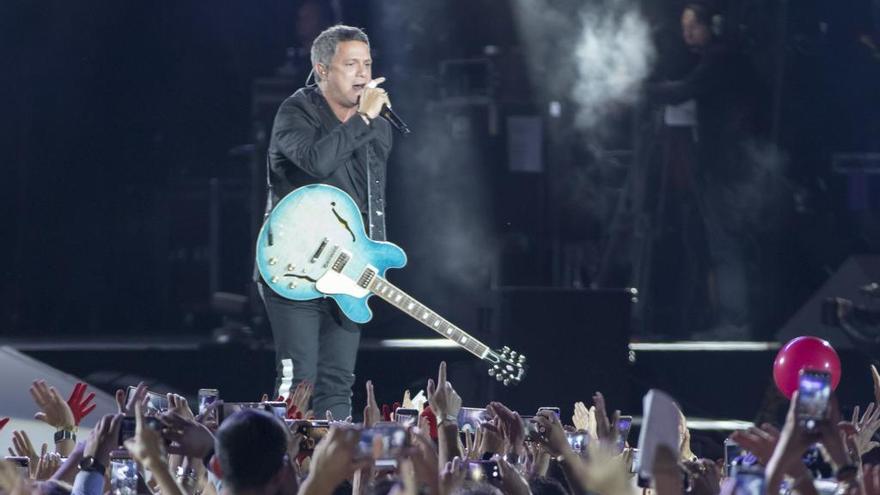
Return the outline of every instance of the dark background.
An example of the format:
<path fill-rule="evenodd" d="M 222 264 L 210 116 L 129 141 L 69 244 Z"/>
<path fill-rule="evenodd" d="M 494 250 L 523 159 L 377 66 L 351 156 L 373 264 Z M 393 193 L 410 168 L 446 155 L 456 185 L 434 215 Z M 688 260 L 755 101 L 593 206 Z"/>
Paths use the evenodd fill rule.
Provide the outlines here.
<path fill-rule="evenodd" d="M 273 76 L 295 38 L 296 0 L 243 1 L 3 2 L 0 14 L 3 62 L 1 209 L 4 213 L 0 297 L 0 335 L 9 337 L 206 335 L 221 322 L 209 303 L 213 290 L 247 295 L 250 289 L 251 245 L 249 195 L 253 188 L 247 144 L 254 143 L 254 80 Z M 601 177 L 599 196 L 560 196 L 560 185 L 571 186 L 595 158 L 560 123 L 544 120 L 545 172 L 527 175 L 508 171 L 503 118 L 514 115 L 544 115 L 549 95 L 539 87 L 554 74 L 536 74 L 529 69 L 511 1 L 386 2 L 340 1 L 341 21 L 366 28 L 371 37 L 378 75 L 387 75 L 396 110 L 409 121 L 415 136 L 397 140 L 389 171 L 390 237 L 409 251 L 410 265 L 395 280 L 441 313 L 479 333 L 493 286 L 573 286 L 563 269 L 565 246 L 594 243 L 587 257 L 597 258 L 612 214 L 598 207 L 616 204 L 620 177 Z M 848 177 L 831 171 L 832 152 L 880 152 L 880 58 L 863 36 L 877 38 L 878 4 L 865 0 L 837 4 L 815 1 L 785 3 L 769 1 L 737 2 L 730 23 L 747 27 L 748 50 L 768 91 L 780 80 L 781 100 L 767 108 L 767 119 L 779 118 L 777 143 L 787 158 L 782 212 L 771 243 L 762 250 L 764 263 L 775 268 L 760 290 L 766 297 L 756 321 L 767 338 L 849 254 L 877 252 L 876 180 L 869 176 Z M 693 61 L 680 44 L 678 17 L 682 2 L 645 3 L 660 53 L 652 78 L 683 74 Z M 486 59 L 486 45 L 496 46 L 492 73 L 482 80 L 478 70 L 461 76 L 441 71 L 442 62 L 464 58 Z M 478 94 L 488 87 L 501 120 L 501 133 L 492 133 L 487 105 L 445 104 L 450 96 Z M 384 311 L 371 326 L 374 335 L 412 335 L 404 316 Z M 605 141 L 609 148 L 628 148 L 630 117 L 623 116 Z M 210 179 L 214 178 L 219 237 L 210 244 Z M 603 287 L 633 286 L 622 248 L 623 267 Z M 867 189 L 869 202 L 855 209 L 850 203 L 852 186 Z M 422 201 L 426 184 L 441 200 Z M 574 5 L 552 1 L 563 13 Z M 211 261 L 219 268 L 212 283 Z"/>

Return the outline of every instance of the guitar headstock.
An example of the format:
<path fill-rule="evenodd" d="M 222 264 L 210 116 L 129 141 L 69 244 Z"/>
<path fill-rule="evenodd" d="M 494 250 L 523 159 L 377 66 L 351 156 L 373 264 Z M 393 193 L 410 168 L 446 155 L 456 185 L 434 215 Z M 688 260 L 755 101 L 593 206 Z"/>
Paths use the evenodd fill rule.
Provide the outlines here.
<path fill-rule="evenodd" d="M 505 346 L 497 351 L 490 351 L 489 361 L 492 363 L 487 373 L 506 386 L 513 386 L 519 384 L 525 376 L 527 368 L 525 356 L 512 350 L 509 347 Z"/>

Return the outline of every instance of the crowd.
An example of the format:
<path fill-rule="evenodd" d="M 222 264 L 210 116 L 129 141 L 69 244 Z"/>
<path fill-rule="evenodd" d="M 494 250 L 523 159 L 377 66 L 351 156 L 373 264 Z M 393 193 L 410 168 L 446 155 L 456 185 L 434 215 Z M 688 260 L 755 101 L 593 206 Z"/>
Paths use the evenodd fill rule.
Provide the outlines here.
<path fill-rule="evenodd" d="M 462 400 L 446 377 L 446 364 L 441 362 L 436 382 L 428 379 L 426 401 L 413 400 L 406 392 L 399 408 L 377 405 L 372 382 L 367 382 L 367 399 L 361 422 L 331 417 L 317 421 L 309 408 L 311 385 L 302 382 L 278 412 L 278 401 L 230 406 L 219 401 L 200 404 L 196 415 L 182 396 L 167 394 L 167 408 L 156 412 L 145 384 L 116 394 L 119 413 L 98 418 L 87 439 L 77 441 L 78 426 L 94 408 L 84 384 L 77 385 L 67 400 L 43 381 L 35 381 L 30 390 L 38 410 L 34 417 L 56 428 L 53 450 L 44 442 L 38 451 L 25 431 L 14 431 L 10 456 L 0 462 L 0 489 L 4 495 L 91 495 L 112 494 L 213 495 L 419 495 L 639 495 L 680 495 L 687 492 L 694 495 L 786 493 L 813 495 L 830 491 L 848 495 L 880 495 L 880 466 L 863 462 L 879 444 L 872 439 L 880 426 L 880 409 L 871 403 L 861 415 L 856 407 L 850 420 L 845 422 L 832 392 L 824 419 L 808 426 L 796 414 L 798 391 L 793 395 L 787 416 L 781 427 L 765 424 L 734 432 L 728 440 L 748 452 L 733 459 L 700 459 L 692 454 L 685 415 L 680 412 L 677 449 L 660 444 L 649 457 L 631 446 L 619 430 L 620 411 L 608 411 L 602 393 L 594 394 L 592 408 L 578 402 L 571 425 L 565 425 L 555 410 L 543 409 L 533 416 L 522 416 L 499 402 L 489 402 L 475 431 L 461 425 Z M 815 444 L 830 468 L 823 481 L 804 462 L 805 455 Z M 880 404 L 880 376 L 872 366 L 875 400 Z M 650 466 L 633 467 L 633 463 L 652 458 Z M 16 426 L 1 417 L 0 428 Z M 640 446 L 650 445 L 641 434 Z"/>

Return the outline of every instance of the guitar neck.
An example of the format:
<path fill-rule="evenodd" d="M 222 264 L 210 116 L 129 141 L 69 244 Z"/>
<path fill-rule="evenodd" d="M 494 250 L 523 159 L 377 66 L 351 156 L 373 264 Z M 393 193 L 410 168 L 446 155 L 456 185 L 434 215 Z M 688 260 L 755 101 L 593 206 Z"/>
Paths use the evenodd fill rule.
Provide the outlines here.
<path fill-rule="evenodd" d="M 487 346 L 456 326 L 441 317 L 429 308 L 407 294 L 383 278 L 376 275 L 367 288 L 375 294 L 442 336 L 454 342 L 479 358 L 485 359 L 490 350 Z"/>

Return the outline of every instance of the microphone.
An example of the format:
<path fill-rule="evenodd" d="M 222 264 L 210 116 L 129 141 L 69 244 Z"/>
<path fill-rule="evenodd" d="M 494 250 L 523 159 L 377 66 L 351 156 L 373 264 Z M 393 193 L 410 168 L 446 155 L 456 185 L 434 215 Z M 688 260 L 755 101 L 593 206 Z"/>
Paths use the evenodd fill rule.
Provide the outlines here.
<path fill-rule="evenodd" d="M 390 108 L 386 105 L 384 103 L 379 114 L 401 133 L 405 135 L 411 132 L 407 125 L 403 122 L 401 118 Z"/>

